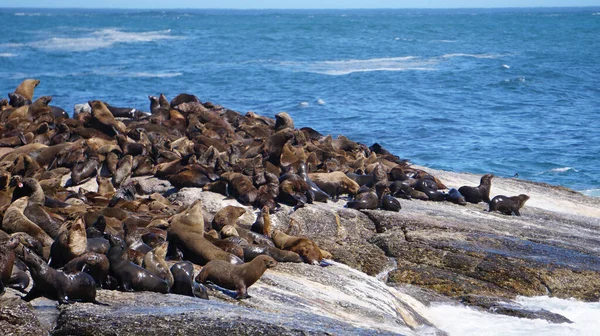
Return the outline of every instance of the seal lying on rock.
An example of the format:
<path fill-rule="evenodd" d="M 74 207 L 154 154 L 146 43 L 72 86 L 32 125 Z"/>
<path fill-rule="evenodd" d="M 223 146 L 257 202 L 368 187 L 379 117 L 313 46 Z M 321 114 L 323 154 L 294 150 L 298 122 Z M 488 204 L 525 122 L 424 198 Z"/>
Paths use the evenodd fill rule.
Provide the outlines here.
<path fill-rule="evenodd" d="M 209 300 L 208 299 L 207 289 L 201 284 L 197 283 L 194 279 L 194 268 L 192 263 L 188 261 L 182 261 L 184 262 L 179 262 L 173 265 L 170 270 L 174 278 L 174 282 L 171 288 L 171 293 L 176 294 L 196 297 Z"/>
<path fill-rule="evenodd" d="M 271 257 L 264 255 L 260 255 L 248 263 L 241 265 L 233 265 L 225 261 L 219 260 L 213 260 L 204 266 L 196 278 L 196 282 L 203 283 L 209 281 L 221 287 L 232 290 L 237 290 L 237 294 L 236 299 L 244 299 L 250 297 L 247 292 L 247 288 L 254 284 L 263 274 L 269 268 L 276 266 L 277 262 Z"/>
<path fill-rule="evenodd" d="M 509 215 L 513 215 L 520 216 L 519 210 L 523 207 L 525 203 L 529 198 L 529 195 L 521 194 L 517 196 L 509 197 L 501 195 L 495 196 L 489 203 L 489 212 L 498 211 L 504 214 Z"/>

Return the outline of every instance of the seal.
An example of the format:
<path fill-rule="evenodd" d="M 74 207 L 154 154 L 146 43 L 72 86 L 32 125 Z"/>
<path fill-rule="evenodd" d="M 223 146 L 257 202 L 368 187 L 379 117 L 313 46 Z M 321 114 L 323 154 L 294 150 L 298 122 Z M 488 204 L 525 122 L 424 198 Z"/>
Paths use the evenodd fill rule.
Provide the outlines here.
<path fill-rule="evenodd" d="M 22 96 L 26 99 L 30 101 L 33 101 L 33 97 L 35 88 L 39 85 L 40 81 L 41 80 L 33 79 L 24 79 L 15 90 L 14 93 Z"/>
<path fill-rule="evenodd" d="M 221 175 L 221 180 L 225 180 L 228 184 L 227 188 L 229 195 L 233 196 L 235 198 L 241 203 L 245 205 L 253 205 L 255 202 L 258 195 L 258 191 L 254 185 L 249 177 L 240 173 L 230 172 L 226 172 Z"/>
<path fill-rule="evenodd" d="M 53 242 L 53 239 L 37 225 L 26 217 L 23 213 L 29 201 L 29 197 L 25 196 L 14 201 L 6 210 L 2 223 L 2 228 L 9 233 L 23 232 L 28 234 L 40 242 L 44 246 L 51 246 Z"/>
<path fill-rule="evenodd" d="M 82 219 L 78 218 L 73 222 L 66 224 L 66 229 L 60 233 L 50 247 L 50 255 L 49 266 L 55 268 L 61 268 L 71 260 L 83 254 L 87 251 L 87 240 L 86 229 Z"/>
<path fill-rule="evenodd" d="M 349 201 L 346 203 L 347 208 L 350 208 L 358 210 L 367 209 L 377 209 L 379 205 L 379 197 L 374 191 L 369 191 L 358 194 L 355 200 Z"/>
<path fill-rule="evenodd" d="M 111 246 L 108 252 L 108 259 L 110 263 L 110 273 L 114 275 L 118 282 L 122 291 L 149 291 L 163 293 L 167 293 L 169 289 L 167 282 L 143 268 L 133 263 L 127 258 L 128 250 L 125 246 L 124 242 L 117 238 L 111 235 L 109 239 Z"/>
<path fill-rule="evenodd" d="M 341 171 L 335 171 L 337 172 L 323 173 L 312 173 L 308 174 L 309 178 L 322 190 L 326 192 L 329 196 L 337 200 L 341 194 L 346 194 L 355 195 L 360 187 L 356 182 L 348 177 Z"/>
<path fill-rule="evenodd" d="M 255 222 L 251 225 L 251 231 L 270 237 L 271 235 L 271 220 L 268 206 L 264 206 L 260 211 Z"/>
<path fill-rule="evenodd" d="M 39 257 L 25 248 L 23 248 L 21 258 L 29 269 L 33 282 L 33 287 L 22 299 L 27 302 L 39 297 L 45 297 L 51 300 L 56 300 L 61 304 L 69 304 L 73 300 L 87 302 L 102 305 L 107 305 L 96 301 L 96 284 L 91 276 L 87 273 L 81 272 L 69 275 L 50 267 Z"/>
<path fill-rule="evenodd" d="M 173 255 L 173 251 L 175 247 L 179 248 L 183 254 L 183 258 L 197 264 L 204 265 L 214 259 L 220 259 L 235 264 L 239 264 L 243 263 L 241 259 L 230 253 L 224 251 L 217 247 L 204 237 L 204 219 L 202 208 L 202 204 L 200 200 L 196 200 L 187 210 L 177 215 L 173 216 L 170 222 L 170 226 L 167 231 L 167 240 L 170 244 L 170 255 Z"/>
<path fill-rule="evenodd" d="M 486 174 L 481 177 L 479 187 L 465 186 L 461 186 L 458 190 L 464 197 L 467 202 L 474 203 L 479 203 L 483 201 L 489 204 L 490 200 L 489 196 L 491 188 L 491 182 L 494 177 L 494 174 Z"/>
<path fill-rule="evenodd" d="M 16 256 L 14 249 L 18 246 L 19 242 L 16 238 L 11 238 L 0 241 L 0 296 L 4 294 L 5 290 L 5 286 L 9 285 L 11 279 L 13 267 L 14 267 Z"/>
<path fill-rule="evenodd" d="M 143 260 L 142 267 L 143 267 L 168 283 L 170 289 L 174 282 L 173 276 L 170 271 L 170 270 L 165 261 L 168 245 L 167 241 L 159 245 L 146 254 Z"/>
<path fill-rule="evenodd" d="M 489 212 L 498 211 L 504 214 L 508 215 L 512 215 L 521 216 L 519 211 L 530 197 L 525 194 L 519 194 L 521 195 L 509 197 L 501 195 L 495 196 L 489 203 Z"/>
<path fill-rule="evenodd" d="M 110 265 L 106 255 L 94 252 L 87 252 L 69 261 L 62 269 L 66 274 L 73 274 L 79 272 L 84 272 L 89 274 L 95 281 L 97 287 L 100 287 L 104 284 L 109 273 Z"/>
<path fill-rule="evenodd" d="M 206 287 L 194 281 L 194 267 L 192 263 L 187 261 L 175 263 L 170 269 L 174 279 L 173 285 L 171 288 L 171 293 L 181 295 L 196 297 L 208 300 L 208 295 Z"/>
<path fill-rule="evenodd" d="M 318 265 L 323 258 L 322 250 L 311 239 L 304 237 L 297 237 L 286 234 L 278 230 L 275 230 L 272 235 L 273 241 L 276 247 L 285 250 L 295 252 L 301 256 L 306 263 Z"/>
<path fill-rule="evenodd" d="M 22 293 L 26 293 L 26 289 L 28 288 L 30 283 L 30 279 L 28 273 L 26 273 L 27 267 L 20 259 L 16 258 L 12 270 L 12 272 L 8 286 L 13 289 L 20 291 Z"/>
<path fill-rule="evenodd" d="M 237 290 L 236 299 L 244 299 L 250 297 L 247 292 L 248 287 L 254 284 L 263 274 L 267 269 L 276 266 L 277 262 L 272 258 L 265 255 L 260 255 L 250 262 L 242 265 L 233 265 L 221 260 L 213 260 L 204 266 L 196 278 L 196 282 L 203 283 L 209 281 L 221 287 L 232 290 Z"/>
<path fill-rule="evenodd" d="M 297 171 L 298 175 L 301 176 L 309 187 L 309 191 L 312 195 L 312 198 L 314 201 L 325 202 L 330 199 L 329 194 L 324 191 L 308 176 L 307 171 L 306 162 L 300 162 Z"/>
<path fill-rule="evenodd" d="M 275 125 L 275 131 L 279 131 L 286 128 L 294 129 L 294 124 L 293 120 L 289 115 L 289 114 L 285 112 L 281 112 L 275 115 L 276 120 Z"/>
<path fill-rule="evenodd" d="M 89 101 L 88 103 L 92 109 L 91 113 L 92 117 L 90 121 L 90 125 L 100 131 L 109 136 L 114 136 L 118 134 L 125 133 L 125 127 L 123 123 L 116 120 L 113 115 L 110 111 L 102 101 Z"/>
<path fill-rule="evenodd" d="M 453 203 L 460 205 L 465 205 L 467 204 L 465 199 L 462 195 L 457 189 L 453 188 L 451 188 L 446 195 L 446 200 Z"/>
<path fill-rule="evenodd" d="M 251 261 L 257 257 L 261 255 L 267 255 L 271 257 L 278 262 L 283 262 L 302 263 L 303 261 L 302 257 L 296 252 L 283 250 L 273 246 L 265 245 L 259 245 L 250 244 L 242 246 L 244 259 L 247 262 Z"/>
<path fill-rule="evenodd" d="M 226 225 L 231 225 L 235 227 L 237 219 L 246 212 L 245 208 L 230 205 L 223 208 L 217 212 L 212 221 L 212 228 L 219 231 Z"/>

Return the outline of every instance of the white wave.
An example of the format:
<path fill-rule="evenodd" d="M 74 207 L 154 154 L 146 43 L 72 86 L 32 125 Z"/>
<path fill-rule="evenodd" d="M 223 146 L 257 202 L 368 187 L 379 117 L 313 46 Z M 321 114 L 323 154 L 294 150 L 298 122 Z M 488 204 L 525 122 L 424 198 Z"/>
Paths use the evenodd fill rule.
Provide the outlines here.
<path fill-rule="evenodd" d="M 182 73 L 181 72 L 167 73 L 154 73 L 140 72 L 136 72 L 138 73 L 134 73 L 127 77 L 147 77 L 164 78 L 177 77 L 182 75 Z"/>
<path fill-rule="evenodd" d="M 510 69 L 510 66 L 506 64 L 503 64 L 502 67 L 506 69 Z"/>
<path fill-rule="evenodd" d="M 317 99 L 317 101 L 316 101 L 318 105 L 324 105 L 326 104 L 324 100 L 322 99 Z"/>
<path fill-rule="evenodd" d="M 358 60 L 327 61 L 307 62 L 281 62 L 280 64 L 296 72 L 308 72 L 329 75 L 345 75 L 358 72 L 387 71 L 425 70 L 435 70 L 432 66 L 438 63 L 434 60 L 425 60 L 412 56 L 405 57 L 381 58 Z"/>
<path fill-rule="evenodd" d="M 17 55 L 18 54 L 10 53 L 0 53 L 0 57 L 16 57 Z"/>
<path fill-rule="evenodd" d="M 308 107 L 309 105 L 309 103 L 307 102 L 300 102 L 299 105 L 301 107 Z"/>
<path fill-rule="evenodd" d="M 458 53 L 455 53 L 451 54 L 447 54 L 440 56 L 443 58 L 467 57 L 473 58 L 484 59 L 494 59 L 500 57 L 501 57 L 501 55 L 491 54 L 474 54 Z"/>
<path fill-rule="evenodd" d="M 450 43 L 455 43 L 458 41 L 454 40 L 433 40 L 432 42 Z"/>
<path fill-rule="evenodd" d="M 580 192 L 583 194 L 589 196 L 596 197 L 600 197 L 600 189 L 587 189 L 589 190 L 584 190 Z"/>
<path fill-rule="evenodd" d="M 600 16 L 600 12 L 595 12 L 597 13 L 592 13 L 593 16 Z"/>
<path fill-rule="evenodd" d="M 536 174 L 539 175 L 540 175 L 548 173 L 563 173 L 571 171 L 578 172 L 579 172 L 578 170 L 572 167 L 558 167 L 560 168 L 555 168 Z"/>
<path fill-rule="evenodd" d="M 102 29 L 104 30 L 95 31 L 83 37 L 53 37 L 47 40 L 30 43 L 28 45 L 32 47 L 49 51 L 69 51 L 74 52 L 89 51 L 103 48 L 107 48 L 117 43 L 131 43 L 148 42 L 169 39 L 180 39 L 181 37 L 170 35 L 170 30 L 142 32 L 127 32 L 116 29 Z"/>
<path fill-rule="evenodd" d="M 578 301 L 544 297 L 525 298 L 519 297 L 516 301 L 527 308 L 534 310 L 544 309 L 564 316 L 573 322 L 572 324 L 564 323 L 560 324 L 552 323 L 539 319 L 529 319 L 493 314 L 472 308 L 462 306 L 445 304 L 434 304 L 429 308 L 428 315 L 436 326 L 452 335 L 487 335 L 491 336 L 510 335 L 534 336 L 539 335 L 549 336 L 578 335 L 597 335 L 600 328 L 600 321 L 597 317 L 600 313 L 600 302 L 588 303 Z"/>
<path fill-rule="evenodd" d="M 41 13 L 37 12 L 31 13 L 18 12 L 13 14 L 15 15 L 13 16 L 29 16 L 33 17 L 40 16 L 49 16 L 52 14 L 48 13 Z"/>

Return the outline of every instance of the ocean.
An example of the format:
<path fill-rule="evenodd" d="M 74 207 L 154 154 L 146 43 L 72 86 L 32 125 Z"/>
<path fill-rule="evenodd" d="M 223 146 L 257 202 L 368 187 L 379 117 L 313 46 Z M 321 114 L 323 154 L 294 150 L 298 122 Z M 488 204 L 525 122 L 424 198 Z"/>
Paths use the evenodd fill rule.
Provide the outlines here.
<path fill-rule="evenodd" d="M 52 95 L 54 104 L 71 112 L 73 105 L 97 98 L 114 105 L 149 110 L 148 96 L 163 93 L 172 98 L 180 92 L 194 93 L 203 101 L 211 101 L 243 113 L 250 111 L 269 116 L 285 110 L 294 118 L 296 127 L 310 126 L 324 134 L 341 135 L 368 145 L 378 142 L 392 152 L 416 164 L 439 169 L 520 178 L 560 185 L 596 196 L 600 195 L 600 123 L 598 119 L 600 104 L 600 8 L 564 8 L 558 9 L 358 10 L 96 10 L 0 9 L 0 92 L 9 93 L 25 78 L 41 79 L 36 95 Z"/>

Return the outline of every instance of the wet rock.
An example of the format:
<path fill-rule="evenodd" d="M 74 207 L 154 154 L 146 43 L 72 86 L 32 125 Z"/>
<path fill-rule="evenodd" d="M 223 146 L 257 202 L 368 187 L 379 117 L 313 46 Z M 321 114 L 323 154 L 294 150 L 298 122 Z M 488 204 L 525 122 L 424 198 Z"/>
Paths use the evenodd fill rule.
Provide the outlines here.
<path fill-rule="evenodd" d="M 134 335 L 165 334 L 185 334 L 210 335 L 226 333 L 233 335 L 322 335 L 333 334 L 356 335 L 384 335 L 413 334 L 420 330 L 435 335 L 445 334 L 432 326 L 423 315 L 423 306 L 411 298 L 375 279 L 339 263 L 325 268 L 306 264 L 281 264 L 267 271 L 259 281 L 249 289 L 250 299 L 237 301 L 211 290 L 209 301 L 169 294 L 165 295 L 147 292 L 133 293 L 99 290 L 97 299 L 111 305 L 107 307 L 80 303 L 60 306 L 60 314 L 53 335 L 68 335 L 72 334 L 99 335 L 129 334 Z"/>
<path fill-rule="evenodd" d="M 494 297 L 491 297 L 472 295 L 460 297 L 460 301 L 465 304 L 482 308 L 487 311 L 493 313 L 522 318 L 535 319 L 542 319 L 552 323 L 573 323 L 569 319 L 559 314 L 553 313 L 545 309 L 533 310 L 528 309 L 513 301 L 504 301 Z"/>
<path fill-rule="evenodd" d="M 22 300 L 17 292 L 11 289 L 7 289 L 5 294 L 0 297 L 0 329 L 3 335 L 48 335 L 48 331 L 37 318 L 32 306 L 28 303 Z"/>

